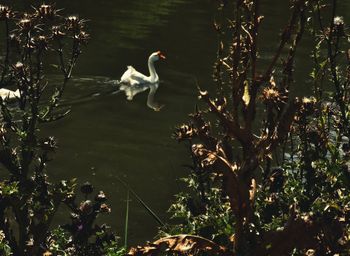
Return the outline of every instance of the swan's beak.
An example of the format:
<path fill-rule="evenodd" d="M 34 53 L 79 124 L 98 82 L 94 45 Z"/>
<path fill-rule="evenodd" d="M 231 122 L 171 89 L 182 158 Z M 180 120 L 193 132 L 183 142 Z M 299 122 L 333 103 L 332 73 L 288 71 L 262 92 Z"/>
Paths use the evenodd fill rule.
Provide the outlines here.
<path fill-rule="evenodd" d="M 159 51 L 158 50 L 158 55 L 160 59 L 166 59 L 166 57 Z"/>

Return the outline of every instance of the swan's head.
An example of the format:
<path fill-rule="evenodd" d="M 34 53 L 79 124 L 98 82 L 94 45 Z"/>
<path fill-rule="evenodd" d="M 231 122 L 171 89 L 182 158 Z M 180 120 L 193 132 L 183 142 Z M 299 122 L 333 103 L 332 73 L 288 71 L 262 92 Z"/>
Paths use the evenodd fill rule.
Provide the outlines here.
<path fill-rule="evenodd" d="M 156 61 L 160 59 L 166 59 L 166 58 L 161 51 L 157 51 L 157 52 L 152 53 L 149 58 L 151 61 Z"/>

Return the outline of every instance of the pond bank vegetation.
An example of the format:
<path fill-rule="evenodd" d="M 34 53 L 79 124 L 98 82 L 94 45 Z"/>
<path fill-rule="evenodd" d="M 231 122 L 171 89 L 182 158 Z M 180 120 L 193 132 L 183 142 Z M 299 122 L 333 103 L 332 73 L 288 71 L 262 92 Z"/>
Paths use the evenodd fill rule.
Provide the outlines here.
<path fill-rule="evenodd" d="M 275 52 L 268 65 L 262 66 L 259 60 L 259 28 L 264 19 L 259 0 L 251 1 L 220 1 L 214 25 L 219 38 L 216 63 L 214 69 L 215 90 L 210 92 L 199 89 L 200 104 L 196 111 L 190 115 L 190 121 L 178 127 L 174 137 L 188 146 L 192 159 L 191 174 L 183 180 L 188 186 L 188 190 L 178 194 L 170 210 L 180 223 L 161 230 L 162 238 L 148 245 L 131 249 L 128 255 L 159 255 L 163 252 L 185 255 L 346 255 L 349 251 L 349 156 L 349 63 L 350 58 L 347 29 L 342 17 L 337 16 L 337 1 L 291 1 L 290 16 L 282 33 Z M 296 85 L 294 74 L 298 67 L 295 62 L 300 44 L 306 33 L 314 37 L 314 46 L 311 55 L 315 65 L 310 68 L 314 96 L 306 97 L 293 97 Z"/>
<path fill-rule="evenodd" d="M 262 65 L 259 59 L 260 28 L 264 19 L 260 1 L 218 0 L 214 26 L 218 39 L 217 59 L 214 65 L 213 78 L 217 86 L 209 91 L 198 88 L 200 100 L 188 123 L 178 126 L 173 135 L 175 139 L 185 144 L 191 158 L 190 175 L 183 179 L 188 188 L 177 195 L 169 210 L 175 220 L 169 224 L 164 224 L 148 206 L 143 205 L 161 225 L 158 240 L 128 250 L 118 243 L 116 235 L 104 224 L 97 224 L 96 219 L 99 215 L 110 212 L 105 192 L 96 190 L 91 183 L 84 183 L 77 193 L 77 181 L 73 178 L 56 182 L 50 180 L 47 166 L 58 146 L 54 137 L 41 137 L 40 126 L 67 116 L 71 109 L 60 107 L 60 101 L 71 77 L 74 67 L 88 40 L 85 21 L 75 16 L 65 17 L 52 5 L 43 4 L 29 13 L 14 12 L 10 7 L 0 5 L 0 22 L 5 26 L 5 48 L 1 53 L 1 87 L 20 92 L 14 103 L 0 97 L 1 118 L 0 141 L 0 155 L 1 171 L 6 171 L 0 182 L 0 254 L 5 255 L 110 255 L 319 255 L 348 255 L 350 251 L 350 188 L 350 146 L 349 101 L 350 69 L 349 30 L 342 17 L 337 16 L 338 0 L 293 0 L 290 4 L 290 15 L 282 32 L 274 54 L 267 65 Z M 310 56 L 315 64 L 310 69 L 310 79 L 302 86 L 312 86 L 312 97 L 293 97 L 296 87 L 295 74 L 298 50 L 306 34 L 312 37 L 314 44 Z M 52 221 L 59 207 L 66 207 L 71 212 L 65 223 L 52 228 Z M 62 75 L 62 83 L 54 86 L 45 76 L 53 68 Z M 83 198 L 82 203 L 77 200 L 78 194 Z M 123 244 L 127 246 L 127 231 Z M 128 224 L 128 212 L 126 212 L 126 229 Z"/>

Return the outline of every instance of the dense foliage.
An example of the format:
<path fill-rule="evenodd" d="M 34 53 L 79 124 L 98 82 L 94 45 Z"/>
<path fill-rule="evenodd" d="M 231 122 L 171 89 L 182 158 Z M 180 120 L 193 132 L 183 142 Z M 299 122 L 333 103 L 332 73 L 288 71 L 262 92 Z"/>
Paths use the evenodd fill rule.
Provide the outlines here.
<path fill-rule="evenodd" d="M 0 185 L 0 255 L 9 255 L 86 255 L 118 255 L 115 236 L 109 232 L 107 225 L 99 225 L 94 222 L 99 214 L 110 212 L 105 194 L 100 190 L 92 200 L 88 198 L 93 191 L 92 185 L 88 184 L 81 185 L 81 191 L 85 196 L 85 200 L 79 204 L 76 199 L 76 180 L 64 180 L 53 183 L 48 178 L 47 165 L 57 147 L 55 137 L 41 137 L 39 128 L 46 123 L 62 118 L 69 113 L 69 109 L 60 108 L 59 103 L 80 54 L 89 37 L 85 30 L 85 21 L 76 16 L 64 17 L 54 6 L 43 4 L 29 13 L 15 12 L 9 7 L 0 5 L 0 22 L 5 29 L 4 38 L 5 46 L 2 54 L 0 85 L 1 89 L 0 106 L 1 112 L 0 145 L 1 180 Z M 70 219 L 57 228 L 52 227 L 53 218 L 61 205 L 67 207 L 71 213 Z M 46 73 L 51 67 L 56 67 L 62 78 L 62 84 L 52 83 Z"/>
<path fill-rule="evenodd" d="M 350 58 L 348 29 L 342 17 L 337 16 L 337 1 L 310 1 L 300 0 L 290 1 L 291 15 L 283 31 L 275 53 L 267 65 L 259 61 L 260 52 L 259 41 L 261 24 L 264 18 L 261 14 L 260 0 L 238 1 L 220 1 L 214 25 L 219 37 L 217 61 L 214 66 L 214 78 L 216 85 L 214 92 L 198 90 L 203 103 L 190 117 L 191 121 L 186 124 L 179 126 L 175 133 L 175 138 L 188 144 L 193 162 L 190 168 L 191 174 L 184 180 L 188 187 L 187 191 L 179 194 L 170 210 L 179 223 L 162 230 L 162 236 L 187 233 L 186 244 L 183 237 L 168 244 L 162 244 L 165 250 L 157 243 L 131 250 L 129 255 L 155 255 L 161 251 L 192 255 L 344 255 L 350 254 L 349 199 L 350 178 L 349 109 Z M 292 97 L 295 86 L 294 73 L 298 67 L 295 63 L 299 44 L 308 32 L 315 42 L 309 56 L 314 60 L 314 67 L 310 67 L 311 82 L 301 81 L 313 88 L 313 97 L 303 98 Z M 198 246 L 200 240 L 197 236 L 211 241 L 220 246 Z"/>

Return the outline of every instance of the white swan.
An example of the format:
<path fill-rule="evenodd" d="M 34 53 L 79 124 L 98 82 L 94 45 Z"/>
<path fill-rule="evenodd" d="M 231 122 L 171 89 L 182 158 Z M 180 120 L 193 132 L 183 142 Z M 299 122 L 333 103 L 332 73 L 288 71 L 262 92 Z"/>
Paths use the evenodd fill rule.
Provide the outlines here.
<path fill-rule="evenodd" d="M 12 100 L 16 98 L 19 98 L 20 97 L 20 93 L 18 88 L 16 91 L 13 91 L 5 88 L 1 88 L 0 91 L 0 96 L 2 99 L 3 100 Z"/>
<path fill-rule="evenodd" d="M 145 75 L 137 71 L 131 66 L 127 66 L 127 69 L 121 77 L 120 81 L 119 82 L 123 84 L 127 84 L 132 86 L 141 84 L 146 83 L 156 83 L 160 80 L 155 70 L 154 63 L 156 61 L 160 59 L 165 59 L 165 56 L 159 51 L 158 51 L 151 54 L 148 59 L 148 66 L 150 75 L 148 76 Z"/>

